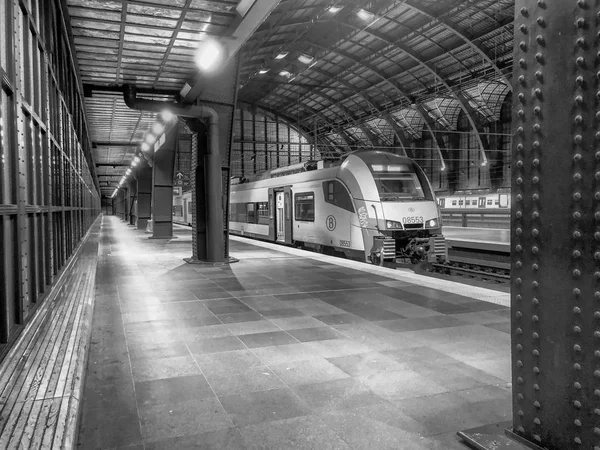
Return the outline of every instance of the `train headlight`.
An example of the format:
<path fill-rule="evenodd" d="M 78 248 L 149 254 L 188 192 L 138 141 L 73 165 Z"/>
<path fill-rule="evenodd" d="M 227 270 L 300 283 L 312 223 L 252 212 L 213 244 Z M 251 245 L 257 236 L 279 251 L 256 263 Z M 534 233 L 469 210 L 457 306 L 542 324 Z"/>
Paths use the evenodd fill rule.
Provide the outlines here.
<path fill-rule="evenodd" d="M 401 229 L 402 227 L 401 223 L 400 222 L 392 221 L 388 221 L 390 220 L 386 221 L 386 228 L 389 229 Z"/>
<path fill-rule="evenodd" d="M 431 219 L 426 222 L 426 228 L 437 228 L 438 226 L 438 219 Z"/>

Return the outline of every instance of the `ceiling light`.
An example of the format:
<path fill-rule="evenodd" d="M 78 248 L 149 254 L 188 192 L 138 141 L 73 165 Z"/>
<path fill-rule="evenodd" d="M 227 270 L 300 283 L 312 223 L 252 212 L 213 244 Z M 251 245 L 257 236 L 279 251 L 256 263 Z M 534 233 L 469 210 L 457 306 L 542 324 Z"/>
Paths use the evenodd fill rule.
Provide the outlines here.
<path fill-rule="evenodd" d="M 299 61 L 304 64 L 309 64 L 315 59 L 312 56 L 302 53 L 298 58 Z"/>
<path fill-rule="evenodd" d="M 134 160 L 135 161 L 132 161 L 131 165 L 133 166 L 131 167 L 136 167 L 138 163 L 138 162 Z"/>
<path fill-rule="evenodd" d="M 259 70 L 259 74 L 264 74 L 268 72 L 269 72 L 270 69 L 266 68 L 261 69 Z"/>
<path fill-rule="evenodd" d="M 148 151 L 150 148 L 149 144 L 147 142 L 143 142 L 141 145 L 142 152 L 143 151 Z"/>
<path fill-rule="evenodd" d="M 288 79 L 291 75 L 291 73 L 285 70 L 283 70 L 278 74 L 281 76 L 288 77 Z"/>
<path fill-rule="evenodd" d="M 164 127 L 159 123 L 158 122 L 154 124 L 152 130 L 155 135 L 159 135 L 164 131 Z"/>
<path fill-rule="evenodd" d="M 138 163 L 140 162 L 140 158 L 137 156 L 135 156 L 133 161 L 137 164 Z"/>
<path fill-rule="evenodd" d="M 126 175 L 129 175 L 131 173 L 131 169 L 129 167 L 126 171 Z"/>
<path fill-rule="evenodd" d="M 330 7 L 329 7 L 328 11 L 334 14 L 338 12 L 342 9 L 342 6 L 335 5 Z"/>
<path fill-rule="evenodd" d="M 288 54 L 288 52 L 282 52 L 278 53 L 275 57 L 276 60 L 279 60 L 285 58 Z"/>
<path fill-rule="evenodd" d="M 167 122 L 171 121 L 174 117 L 174 115 L 171 111 L 167 110 L 163 110 L 161 113 L 161 115 L 164 121 Z"/>
<path fill-rule="evenodd" d="M 224 48 L 216 41 L 212 40 L 208 40 L 199 43 L 195 61 L 200 70 L 207 71 L 214 69 L 218 66 L 218 62 L 224 58 Z"/>
<path fill-rule="evenodd" d="M 154 134 L 149 133 L 146 137 L 146 142 L 149 144 L 153 144 L 156 140 L 156 136 L 152 135 Z"/>
<path fill-rule="evenodd" d="M 375 15 L 372 13 L 361 8 L 357 12 L 358 17 L 361 19 L 365 21 L 370 21 L 374 19 Z"/>

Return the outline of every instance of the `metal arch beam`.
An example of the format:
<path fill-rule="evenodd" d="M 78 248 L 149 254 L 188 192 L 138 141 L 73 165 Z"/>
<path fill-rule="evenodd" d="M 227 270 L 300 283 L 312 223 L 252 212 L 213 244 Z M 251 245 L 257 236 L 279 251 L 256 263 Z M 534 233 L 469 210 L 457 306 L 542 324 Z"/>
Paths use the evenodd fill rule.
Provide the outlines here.
<path fill-rule="evenodd" d="M 431 127 L 433 120 L 427 113 L 422 105 L 418 104 L 415 109 L 422 117 L 424 121 L 425 126 L 430 134 L 436 150 L 437 150 L 441 163 L 441 169 L 444 170 L 447 168 L 445 160 L 451 161 L 450 155 L 449 155 L 443 140 L 438 141 L 437 137 L 432 128 Z M 454 171 L 457 169 L 453 166 L 449 168 L 449 172 L 452 172 L 452 176 L 454 176 Z"/>
<path fill-rule="evenodd" d="M 328 95 L 318 92 L 310 91 L 309 95 L 316 95 L 326 99 L 331 103 L 323 109 L 327 109 L 331 106 L 336 106 L 344 110 L 344 111 L 351 119 L 357 127 L 361 128 L 369 138 L 373 146 L 375 143 L 370 135 L 372 131 L 365 129 L 363 124 L 358 122 L 353 116 L 350 111 L 341 105 L 337 104 L 339 102 Z M 378 112 L 380 117 L 383 117 L 385 113 L 370 99 L 368 95 L 351 86 L 349 83 L 344 80 L 339 79 L 334 81 L 346 86 L 346 88 L 354 92 L 358 96 L 364 99 L 371 107 L 373 109 Z M 313 67 L 314 71 L 318 72 L 331 80 L 333 79 L 332 75 L 329 73 Z M 394 123 L 389 123 L 389 124 L 395 132 Z M 290 102 L 283 104 L 282 108 L 284 108 L 291 103 Z M 303 117 L 303 121 L 309 119 L 313 116 Z M 399 141 L 402 142 L 401 136 L 397 135 Z M 355 102 L 357 106 L 362 107 L 359 103 Z M 334 50 L 329 50 L 333 53 L 337 52 Z M 384 118 L 385 120 L 389 122 L 389 118 Z M 340 54 L 341 56 L 345 56 L 344 54 Z M 322 89 L 330 89 L 324 87 Z M 357 64 L 361 64 L 359 61 Z"/>
<path fill-rule="evenodd" d="M 375 146 L 374 135 L 364 124 L 364 122 L 360 122 L 352 116 L 351 112 L 341 105 L 335 103 L 339 102 L 326 94 L 312 92 L 310 93 L 322 97 L 328 100 L 331 103 L 323 108 L 328 110 L 330 106 L 336 106 L 343 109 L 348 115 L 354 123 L 354 125 L 361 129 L 368 137 L 374 147 Z M 380 117 L 389 122 L 389 119 L 384 117 L 385 112 L 378 107 L 367 95 L 362 93 L 344 80 L 334 80 L 337 82 L 345 86 L 367 102 L 370 106 L 378 112 Z M 313 69 L 320 73 L 331 78 L 331 75 L 319 69 Z M 303 117 L 302 120 L 305 121 L 314 116 L 314 113 L 313 116 Z M 390 125 L 395 132 L 394 124 L 390 122 Z M 290 104 L 289 102 L 283 105 L 283 108 Z M 397 136 L 400 142 L 402 142 L 400 136 Z M 317 102 L 322 105 L 324 103 Z M 356 103 L 360 108 L 360 104 Z M 327 88 L 319 88 L 322 89 L 329 89 Z"/>
<path fill-rule="evenodd" d="M 340 104 L 337 100 L 332 97 L 325 94 L 320 93 L 316 95 L 321 97 L 329 101 L 333 105 L 342 110 L 354 123 L 357 124 L 351 113 L 347 108 Z M 327 123 L 331 123 L 322 113 L 306 105 L 302 104 L 302 106 L 310 111 L 312 115 L 308 117 L 317 116 L 323 118 Z M 268 95 L 273 95 L 282 98 L 288 101 L 280 109 L 284 109 L 291 104 L 290 98 L 283 95 L 272 92 Z M 315 99 L 313 100 L 323 106 L 323 103 Z M 292 89 L 284 89 L 287 91 L 293 93 Z M 340 117 L 344 117 L 338 114 L 336 114 Z"/>
<path fill-rule="evenodd" d="M 331 121 L 326 117 L 308 106 L 304 105 L 304 107 L 314 113 L 315 116 L 320 117 L 327 123 L 330 124 L 331 129 L 335 131 L 341 135 L 342 133 L 342 129 L 331 123 Z M 288 117 L 278 112 L 271 108 L 261 106 L 258 103 L 257 106 L 264 110 L 278 115 L 287 119 Z M 289 98 L 277 93 L 273 92 L 269 94 L 279 97 L 287 99 Z M 292 119 L 290 119 L 290 124 L 294 123 Z M 306 132 L 307 135 L 310 136 L 310 132 Z"/>
<path fill-rule="evenodd" d="M 309 41 L 309 45 L 321 48 L 328 52 L 333 53 L 348 59 L 358 65 L 366 68 L 372 72 L 380 78 L 384 82 L 392 87 L 402 96 L 408 99 L 408 94 L 404 90 L 391 80 L 380 72 L 379 70 L 370 64 L 357 58 L 356 58 L 349 54 L 340 50 L 324 46 L 313 41 Z M 380 89 L 385 96 L 389 98 L 389 97 L 384 91 Z M 391 61 L 390 57 L 385 59 L 387 59 Z M 361 45 L 355 43 L 352 44 Z M 373 87 L 377 87 L 374 84 Z"/>
<path fill-rule="evenodd" d="M 436 70 L 419 55 L 415 53 L 402 44 L 395 42 L 383 34 L 368 29 L 363 31 L 381 40 L 390 46 L 394 46 L 401 50 L 412 59 L 420 66 L 424 68 L 432 74 L 434 78 L 439 80 L 446 88 L 449 94 L 456 99 L 464 112 L 472 128 L 475 132 L 479 146 L 479 148 L 485 158 L 485 151 L 479 131 L 476 126 L 474 120 L 464 103 L 444 78 L 439 75 Z"/>
<path fill-rule="evenodd" d="M 488 63 L 494 69 L 497 74 L 507 85 L 512 87 L 511 83 L 497 65 L 497 64 L 493 62 L 491 58 L 486 51 L 469 39 L 463 31 L 459 30 L 457 26 L 435 15 L 422 6 L 417 6 L 410 0 L 405 0 L 404 5 L 416 12 L 436 21 L 460 38 L 476 52 L 480 54 Z"/>
<path fill-rule="evenodd" d="M 372 146 L 375 146 L 375 141 L 373 140 L 373 136 L 370 130 L 366 130 L 359 122 L 354 119 L 351 113 L 347 108 L 340 104 L 336 106 L 341 109 L 344 113 L 348 115 L 353 122 L 356 127 L 361 129 L 367 136 Z M 339 103 L 336 99 L 328 95 L 323 93 L 319 93 L 318 95 L 327 100 L 332 104 Z M 304 109 L 309 109 L 314 116 L 315 110 L 303 104 Z M 327 123 L 331 123 L 321 114 L 316 113 L 321 117 L 326 120 Z M 280 96 L 284 98 L 289 99 L 289 98 L 284 96 Z M 343 131 L 342 127 L 338 129 Z M 343 134 L 347 136 L 344 130 Z M 322 105 L 324 103 L 317 102 Z M 290 104 L 288 102 L 286 105 Z"/>
<path fill-rule="evenodd" d="M 396 124 L 385 111 L 382 110 L 369 98 L 368 94 L 364 93 L 353 87 L 349 83 L 344 80 L 334 80 L 337 82 L 345 86 L 352 91 L 357 95 L 363 98 L 372 108 L 378 112 L 380 118 L 386 120 L 391 127 L 402 146 L 406 152 L 406 148 L 404 142 L 402 138 L 397 132 L 397 126 Z M 355 124 L 360 127 L 363 131 L 368 130 L 368 133 L 372 133 L 364 123 L 364 122 L 360 124 L 356 119 L 354 119 Z M 319 69 L 319 73 L 320 73 L 331 78 L 331 75 Z M 303 118 L 303 120 L 310 119 L 311 115 L 307 118 Z M 373 142 L 373 138 L 369 140 Z"/>

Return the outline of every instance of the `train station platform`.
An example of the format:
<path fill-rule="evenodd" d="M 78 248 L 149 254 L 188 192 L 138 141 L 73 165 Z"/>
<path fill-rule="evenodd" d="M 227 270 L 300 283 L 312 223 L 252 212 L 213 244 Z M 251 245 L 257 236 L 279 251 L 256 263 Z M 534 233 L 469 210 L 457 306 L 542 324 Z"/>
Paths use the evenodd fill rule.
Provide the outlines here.
<path fill-rule="evenodd" d="M 382 268 L 232 236 L 230 254 L 241 261 L 225 266 L 188 265 L 182 260 L 191 253 L 191 228 L 177 227 L 178 239 L 157 241 L 112 216 L 102 218 L 91 341 L 81 408 L 78 448 L 87 449 L 297 449 L 465 449 L 455 432 L 477 426 L 511 420 L 509 308 L 504 293 Z"/>

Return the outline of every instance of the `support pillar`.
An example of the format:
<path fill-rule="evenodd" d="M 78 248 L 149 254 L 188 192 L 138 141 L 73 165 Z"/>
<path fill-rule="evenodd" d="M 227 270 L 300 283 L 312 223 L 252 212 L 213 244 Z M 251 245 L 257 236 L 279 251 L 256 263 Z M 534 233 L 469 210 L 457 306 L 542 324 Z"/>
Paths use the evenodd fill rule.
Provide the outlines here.
<path fill-rule="evenodd" d="M 137 207 L 137 181 L 133 176 L 129 184 L 129 193 L 128 197 L 129 213 L 129 224 L 134 226 L 136 225 Z"/>
<path fill-rule="evenodd" d="M 141 160 L 136 168 L 135 175 L 137 183 L 137 230 L 145 230 L 147 226 L 148 222 L 151 218 L 152 196 L 152 169 L 145 160 Z"/>
<path fill-rule="evenodd" d="M 600 30 L 595 2 L 516 0 L 513 82 L 513 118 L 511 248 L 512 252 L 511 331 L 513 418 L 509 433 L 529 448 L 535 445 L 548 450 L 600 449 L 600 133 L 600 101 L 597 76 L 600 66 L 597 55 L 600 45 L 596 35 Z M 464 433 L 471 442 L 480 444 L 481 438 L 474 429 Z M 476 448 L 499 448 L 497 444 L 480 446 Z"/>
<path fill-rule="evenodd" d="M 175 126 L 166 135 L 165 141 L 154 155 L 152 186 L 153 234 L 150 239 L 173 239 L 173 234 L 172 212 L 173 210 L 173 175 L 177 140 L 179 127 Z"/>

